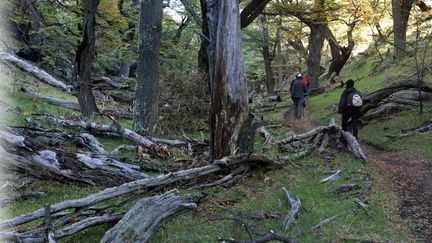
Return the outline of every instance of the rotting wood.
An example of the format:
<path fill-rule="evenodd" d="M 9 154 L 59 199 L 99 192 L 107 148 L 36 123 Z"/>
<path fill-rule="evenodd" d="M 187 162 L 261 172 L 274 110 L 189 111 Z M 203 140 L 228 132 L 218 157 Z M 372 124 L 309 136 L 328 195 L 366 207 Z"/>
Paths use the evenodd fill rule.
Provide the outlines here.
<path fill-rule="evenodd" d="M 286 216 L 283 223 L 282 228 L 284 232 L 288 230 L 290 226 L 294 223 L 299 214 L 303 212 L 303 208 L 300 200 L 297 196 L 293 196 L 284 186 L 282 190 L 285 194 L 287 198 L 291 208 L 287 215 Z"/>

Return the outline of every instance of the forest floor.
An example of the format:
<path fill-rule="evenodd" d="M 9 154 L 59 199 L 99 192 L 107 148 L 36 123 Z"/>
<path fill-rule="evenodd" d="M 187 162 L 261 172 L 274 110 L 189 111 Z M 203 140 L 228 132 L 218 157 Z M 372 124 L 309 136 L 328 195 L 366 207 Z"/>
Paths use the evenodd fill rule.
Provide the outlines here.
<path fill-rule="evenodd" d="M 390 189 L 396 193 L 400 199 L 400 205 L 399 212 L 402 218 L 410 220 L 414 223 L 413 229 L 415 233 L 421 235 L 428 241 L 432 241 L 432 164 L 424 159 L 413 156 L 409 156 L 399 153 L 391 151 L 384 151 L 366 143 L 362 143 L 362 146 L 368 159 L 373 163 L 386 180 Z"/>
<path fill-rule="evenodd" d="M 409 156 L 399 152 L 390 151 L 384 150 L 366 141 L 361 143 L 365 153 L 369 161 L 378 171 L 384 179 L 383 186 L 398 196 L 400 201 L 399 211 L 401 218 L 411 221 L 413 224 L 412 228 L 415 234 L 427 241 L 432 241 L 432 162 L 418 156 Z M 293 115 L 293 111 L 289 110 L 284 113 L 282 123 L 290 127 L 296 133 L 303 133 L 313 128 L 314 124 L 309 115 L 309 109 L 305 108 L 303 117 L 299 119 L 295 119 Z"/>

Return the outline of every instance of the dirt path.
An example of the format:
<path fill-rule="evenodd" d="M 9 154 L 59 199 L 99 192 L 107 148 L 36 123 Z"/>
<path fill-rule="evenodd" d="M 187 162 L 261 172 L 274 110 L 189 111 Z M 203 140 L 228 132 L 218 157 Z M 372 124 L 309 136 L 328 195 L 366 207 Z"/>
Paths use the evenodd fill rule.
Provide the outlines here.
<path fill-rule="evenodd" d="M 370 145 L 362 144 L 365 153 L 368 158 L 373 161 L 373 165 L 376 165 L 380 173 L 392 183 L 393 187 L 400 199 L 401 203 L 399 211 L 402 218 L 413 222 L 415 234 L 428 242 L 432 242 L 432 163 L 413 157 L 406 156 L 396 153 L 379 150 Z"/>
<path fill-rule="evenodd" d="M 292 108 L 290 109 L 283 114 L 283 118 L 282 123 L 285 125 L 290 126 L 293 131 L 298 134 L 303 133 L 308 131 L 314 127 L 313 122 L 310 120 L 308 108 L 305 108 L 303 117 L 300 119 L 295 119 Z"/>

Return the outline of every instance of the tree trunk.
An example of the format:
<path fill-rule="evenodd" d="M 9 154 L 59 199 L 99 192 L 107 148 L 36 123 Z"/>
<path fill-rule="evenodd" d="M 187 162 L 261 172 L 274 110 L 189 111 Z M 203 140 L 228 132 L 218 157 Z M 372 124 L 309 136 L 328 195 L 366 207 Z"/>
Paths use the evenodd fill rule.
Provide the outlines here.
<path fill-rule="evenodd" d="M 95 17 L 98 5 L 99 5 L 99 0 L 94 0 L 92 1 L 84 1 L 84 12 L 82 40 L 77 50 L 76 55 L 74 75 L 74 87 L 77 92 L 77 96 L 80 106 L 82 114 L 87 117 L 93 116 L 94 113 L 98 113 L 99 111 L 96 105 L 95 99 L 91 89 L 91 77 L 92 67 L 95 51 Z"/>
<path fill-rule="evenodd" d="M 394 59 L 397 60 L 404 56 L 406 52 L 406 34 L 410 12 L 414 2 L 414 0 L 392 0 L 393 27 L 394 31 Z"/>
<path fill-rule="evenodd" d="M 274 95 L 274 75 L 272 67 L 272 62 L 274 58 L 274 54 L 272 53 L 270 49 L 269 32 L 267 26 L 267 20 L 265 16 L 263 16 L 259 19 L 261 19 L 262 29 L 262 40 L 260 41 L 261 47 L 261 51 L 263 56 L 265 69 L 266 81 L 266 85 L 267 95 L 270 96 Z"/>
<path fill-rule="evenodd" d="M 140 34 L 140 42 L 138 66 L 133 115 L 133 129 L 138 132 L 142 132 L 146 134 L 150 134 L 153 132 L 158 119 L 158 107 L 159 85 L 159 58 L 160 38 L 162 26 L 163 5 L 161 1 L 155 0 L 141 1 Z"/>
<path fill-rule="evenodd" d="M 329 44 L 331 52 L 332 59 L 326 78 L 330 78 L 330 77 L 334 72 L 339 77 L 340 72 L 350 57 L 355 44 L 352 34 L 353 29 L 354 25 L 348 27 L 347 35 L 348 43 L 347 47 L 341 45 L 337 42 L 336 38 L 330 29 L 325 23 L 320 26 L 321 31 L 325 36 Z"/>
<path fill-rule="evenodd" d="M 320 30 L 319 25 L 315 24 L 309 24 L 310 30 L 308 51 L 307 62 L 307 70 L 310 86 L 312 88 L 318 88 L 319 86 L 320 65 L 321 57 L 321 51 L 324 44 L 324 36 Z"/>
<path fill-rule="evenodd" d="M 209 65 L 207 49 L 209 44 L 207 39 L 202 37 L 199 51 L 198 56 L 198 64 L 199 72 L 203 73 L 208 74 Z M 202 21 L 201 30 L 203 34 L 207 37 L 209 36 L 208 20 L 207 15 L 207 0 L 200 0 L 200 2 Z"/>
<path fill-rule="evenodd" d="M 241 139 L 244 131 L 249 111 L 248 100 L 247 84 L 245 79 L 241 35 L 239 9 L 239 5 L 238 1 L 224 0 L 209 0 L 209 25 L 211 45 L 211 50 L 209 54 L 209 72 L 211 91 L 211 154 L 213 159 L 221 158 L 227 155 L 232 155 L 237 153 L 242 142 Z"/>
<path fill-rule="evenodd" d="M 133 62 L 133 60 L 131 59 L 129 59 L 127 60 L 120 65 L 120 69 L 119 73 L 121 77 L 125 78 L 129 78 L 130 72 L 130 67 L 132 66 Z"/>

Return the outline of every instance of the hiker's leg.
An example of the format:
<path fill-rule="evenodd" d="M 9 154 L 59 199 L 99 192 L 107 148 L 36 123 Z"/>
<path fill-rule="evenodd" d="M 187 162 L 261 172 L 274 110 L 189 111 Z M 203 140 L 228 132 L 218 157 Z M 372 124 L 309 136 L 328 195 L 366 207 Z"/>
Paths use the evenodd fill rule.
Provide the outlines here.
<path fill-rule="evenodd" d="M 343 112 L 342 115 L 342 130 L 347 131 L 347 127 L 348 121 L 350 117 L 348 113 L 347 112 Z"/>
<path fill-rule="evenodd" d="M 299 117 L 300 119 L 303 115 L 304 103 L 304 98 L 299 98 L 298 107 Z"/>
<path fill-rule="evenodd" d="M 298 103 L 299 99 L 298 98 L 294 98 L 294 110 L 293 108 L 294 112 L 294 117 L 297 118 L 298 116 Z"/>
<path fill-rule="evenodd" d="M 352 113 L 351 119 L 351 123 L 353 130 L 353 134 L 356 139 L 358 139 L 358 117 L 359 117 L 357 113 L 355 111 L 353 115 Z"/>

